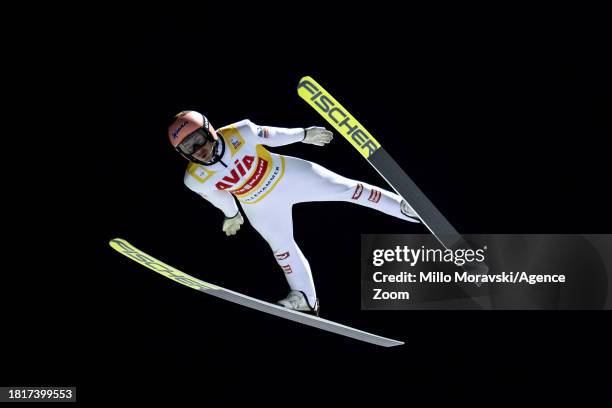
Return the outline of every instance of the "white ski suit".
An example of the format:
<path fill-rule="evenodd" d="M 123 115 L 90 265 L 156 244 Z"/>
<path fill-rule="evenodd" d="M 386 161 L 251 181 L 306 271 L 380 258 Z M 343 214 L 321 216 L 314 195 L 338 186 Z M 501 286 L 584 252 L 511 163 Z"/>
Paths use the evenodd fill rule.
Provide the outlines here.
<path fill-rule="evenodd" d="M 404 215 L 399 208 L 402 199 L 399 195 L 365 183 L 349 179 L 334 173 L 317 164 L 297 158 L 268 152 L 263 146 L 280 146 L 302 141 L 305 136 L 305 130 L 301 128 L 290 129 L 255 125 L 247 119 L 216 130 L 218 136 L 224 140 L 216 146 L 221 156 L 220 162 L 207 166 L 190 163 L 185 174 L 185 184 L 222 211 L 227 218 L 235 217 L 239 211 L 234 198 L 238 199 L 250 223 L 269 244 L 277 261 L 284 273 L 291 289 L 303 291 L 311 305 L 315 305 L 316 293 L 309 264 L 293 238 L 292 206 L 297 203 L 323 201 L 344 201 L 366 206 L 406 221 L 419 222 L 417 218 Z"/>

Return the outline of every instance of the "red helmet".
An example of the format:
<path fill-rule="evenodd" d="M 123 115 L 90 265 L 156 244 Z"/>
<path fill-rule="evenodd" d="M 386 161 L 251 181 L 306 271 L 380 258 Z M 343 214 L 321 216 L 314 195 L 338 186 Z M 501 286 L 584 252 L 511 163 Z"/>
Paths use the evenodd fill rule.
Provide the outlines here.
<path fill-rule="evenodd" d="M 183 111 L 176 115 L 175 119 L 168 129 L 168 136 L 171 143 L 180 154 L 190 161 L 205 165 L 210 165 L 216 163 L 222 157 L 225 145 L 222 143 L 222 151 L 219 153 L 219 140 L 223 141 L 218 136 L 206 117 L 198 112 L 194 111 Z M 195 158 L 192 154 L 199 148 L 207 143 L 213 143 L 213 156 L 210 161 L 204 162 Z"/>

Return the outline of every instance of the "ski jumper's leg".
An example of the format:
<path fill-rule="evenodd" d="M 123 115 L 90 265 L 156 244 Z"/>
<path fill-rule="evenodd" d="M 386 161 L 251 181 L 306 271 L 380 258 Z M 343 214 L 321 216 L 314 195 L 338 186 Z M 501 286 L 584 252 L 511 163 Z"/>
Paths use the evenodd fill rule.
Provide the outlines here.
<path fill-rule="evenodd" d="M 419 222 L 418 218 L 404 215 L 400 208 L 402 197 L 397 194 L 366 183 L 346 178 L 335 173 L 315 163 L 292 157 L 285 156 L 287 171 L 294 175 L 291 185 L 296 202 L 341 201 L 350 202 L 374 209 L 403 220 L 413 222 Z"/>
<path fill-rule="evenodd" d="M 310 266 L 294 239 L 293 234 L 292 207 L 292 198 L 282 194 L 282 189 L 280 185 L 270 195 L 260 202 L 255 204 L 243 204 L 242 207 L 250 223 L 269 244 L 279 265 L 283 271 L 291 289 L 301 291 L 306 294 L 309 304 L 314 307 L 316 303 L 316 293 Z"/>

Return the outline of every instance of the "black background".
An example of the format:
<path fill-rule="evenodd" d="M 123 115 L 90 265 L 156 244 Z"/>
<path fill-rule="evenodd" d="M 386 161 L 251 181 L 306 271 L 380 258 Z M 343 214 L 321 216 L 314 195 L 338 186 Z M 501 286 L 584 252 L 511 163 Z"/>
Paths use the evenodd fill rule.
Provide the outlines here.
<path fill-rule="evenodd" d="M 6 384 L 78 385 L 80 401 L 151 395 L 161 398 L 238 399 L 321 404 L 327 391 L 341 402 L 373 396 L 381 401 L 445 398 L 493 402 L 513 396 L 535 396 L 542 400 L 610 398 L 610 386 L 599 372 L 610 370 L 608 312 L 433 312 L 360 310 L 359 249 L 361 233 L 422 233 L 422 228 L 346 203 L 310 203 L 294 207 L 295 238 L 312 265 L 323 317 L 406 342 L 402 347 L 384 349 L 279 319 L 207 296 L 167 280 L 113 252 L 107 241 L 118 236 L 176 267 L 205 280 L 271 302 L 286 295 L 288 287 L 264 240 L 246 223 L 235 237 L 227 238 L 221 230 L 222 214 L 189 190 L 181 183 L 186 163 L 168 146 L 166 130 L 173 114 L 189 108 L 205 113 L 216 128 L 246 118 L 258 124 L 289 127 L 327 125 L 296 93 L 297 81 L 306 74 L 315 78 L 368 128 L 458 230 L 464 233 L 610 233 L 609 200 L 609 67 L 605 63 L 605 26 L 592 17 L 485 10 L 413 10 L 409 13 L 364 9 L 355 15 L 332 13 L 317 7 L 290 18 L 256 14 L 243 8 L 227 14 L 175 9 L 163 17 L 114 17 L 97 26 L 91 40 L 83 40 L 79 30 L 62 33 L 57 49 L 41 51 L 52 65 L 60 59 L 49 77 L 54 94 L 45 111 L 59 110 L 41 146 L 58 149 L 54 160 L 36 160 L 20 167 L 33 182 L 26 189 L 37 205 L 16 205 L 25 222 L 10 232 L 12 254 L 20 265 L 7 281 L 5 347 L 2 369 Z M 311 160 L 345 176 L 386 187 L 383 180 L 338 134 L 326 148 L 297 144 L 271 150 Z"/>

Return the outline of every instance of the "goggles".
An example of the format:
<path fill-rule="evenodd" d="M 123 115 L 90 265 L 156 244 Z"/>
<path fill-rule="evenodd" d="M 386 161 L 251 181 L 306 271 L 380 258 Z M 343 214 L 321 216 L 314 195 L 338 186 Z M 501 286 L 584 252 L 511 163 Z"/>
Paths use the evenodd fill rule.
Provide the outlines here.
<path fill-rule="evenodd" d="M 188 135 L 177 147 L 179 151 L 187 155 L 192 155 L 201 147 L 209 143 L 213 143 L 215 140 L 208 130 L 209 129 L 200 128 Z"/>

